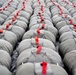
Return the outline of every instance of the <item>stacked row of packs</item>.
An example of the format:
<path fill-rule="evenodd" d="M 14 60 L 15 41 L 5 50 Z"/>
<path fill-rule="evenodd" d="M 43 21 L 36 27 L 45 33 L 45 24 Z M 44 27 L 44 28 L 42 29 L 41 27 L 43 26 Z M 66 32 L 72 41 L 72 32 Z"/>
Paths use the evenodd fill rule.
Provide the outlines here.
<path fill-rule="evenodd" d="M 10 0 L 7 2 L 5 2 L 3 7 L 0 8 L 2 8 L 8 5 L 8 2 L 12 3 L 6 8 L 5 9 L 5 10 L 0 11 L 0 18 L 4 19 L 4 21 L 1 21 L 0 19 L 1 23 L 0 21 L 1 24 L 0 29 L 0 75 L 12 75 L 11 71 L 10 73 L 11 65 L 11 61 L 12 63 L 11 56 L 11 55 L 16 46 L 17 43 L 21 40 L 24 33 L 25 33 L 27 26 L 28 28 L 29 19 L 31 15 L 33 10 L 32 9 L 31 4 L 32 6 L 32 1 L 30 0 L 31 1 L 25 0 L 11 0 L 10 2 Z"/>
<path fill-rule="evenodd" d="M 0 25 L 2 25 L 9 16 L 10 15 L 16 10 L 19 3 L 19 1 L 17 0 L 7 0 L 2 6 L 0 9 Z M 3 1 L 4 1 L 5 0 L 3 0 Z"/>
<path fill-rule="evenodd" d="M 76 5 L 75 4 L 70 2 L 71 1 L 65 0 L 61 0 L 57 2 L 64 7 L 69 11 L 71 16 L 76 20 Z"/>
<path fill-rule="evenodd" d="M 53 22 L 57 29 L 58 29 L 60 38 L 59 39 L 59 51 L 63 59 L 65 65 L 68 69 L 71 74 L 72 72 L 72 75 L 76 75 L 76 57 L 75 59 L 76 55 L 75 52 L 76 54 L 76 21 L 72 15 L 75 15 L 72 13 L 73 11 L 72 9 L 70 13 L 69 9 L 74 8 L 76 11 L 76 8 L 66 3 L 64 3 L 64 1 L 61 0 L 52 0 L 48 2 L 46 2 L 47 4 L 50 8 L 51 14 L 52 12 L 52 18 Z M 72 8 L 67 7 L 69 6 Z M 66 2 L 67 2 L 69 1 L 65 1 Z"/>
<path fill-rule="evenodd" d="M 33 0 L 33 7 L 32 5 L 34 12 L 30 19 L 29 27 L 29 31 L 26 32 L 23 36 L 22 40 L 17 48 L 17 50 L 19 54 L 17 61 L 17 68 L 16 75 L 68 75 L 64 69 L 62 68 L 63 66 L 63 64 L 60 56 L 57 51 L 56 46 L 56 37 L 58 32 L 56 28 L 54 26 L 52 22 L 51 17 L 52 17 L 50 11 L 49 12 L 49 7 L 45 5 L 45 4 L 44 0 Z"/>

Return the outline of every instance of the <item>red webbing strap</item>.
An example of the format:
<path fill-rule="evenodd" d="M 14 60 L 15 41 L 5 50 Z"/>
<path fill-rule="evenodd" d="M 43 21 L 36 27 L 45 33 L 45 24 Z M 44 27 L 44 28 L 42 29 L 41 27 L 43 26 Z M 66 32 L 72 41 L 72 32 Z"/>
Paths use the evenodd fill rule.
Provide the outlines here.
<path fill-rule="evenodd" d="M 23 6 L 25 3 L 26 2 L 22 2 Z"/>
<path fill-rule="evenodd" d="M 9 1 L 5 7 L 1 8 L 0 7 L 0 11 L 2 11 L 9 7 L 11 3 L 13 0 Z"/>
<path fill-rule="evenodd" d="M 62 15 L 63 13 L 63 9 L 62 11 L 61 7 L 51 0 L 49 0 L 53 3 L 51 4 L 57 5 L 57 6 L 59 9 L 61 13 L 59 14 Z"/>
<path fill-rule="evenodd" d="M 70 24 L 74 23 L 73 22 L 72 19 L 69 20 Z"/>
<path fill-rule="evenodd" d="M 22 2 L 23 6 L 22 9 L 21 9 L 18 10 L 14 16 L 11 22 L 13 23 L 17 18 L 17 17 L 19 14 L 21 10 L 24 10 L 25 6 L 25 2 Z"/>
<path fill-rule="evenodd" d="M 72 6 L 75 7 L 76 7 L 76 5 L 72 3 Z"/>
<path fill-rule="evenodd" d="M 40 14 L 40 20 L 41 18 L 40 22 L 43 22 L 44 20 L 44 19 Z"/>
<path fill-rule="evenodd" d="M 35 36 L 35 40 L 36 44 L 39 44 L 39 40 L 38 36 Z"/>
<path fill-rule="evenodd" d="M 38 28 L 37 31 L 38 34 L 40 34 L 40 28 Z"/>
<path fill-rule="evenodd" d="M 8 23 L 7 25 L 6 23 L 6 30 L 8 30 L 8 29 L 11 24 L 12 23 Z"/>
<path fill-rule="evenodd" d="M 40 54 L 42 47 L 43 46 L 38 46 L 37 49 L 37 54 Z"/>
<path fill-rule="evenodd" d="M 41 20 L 39 21 L 42 22 L 44 21 L 44 19 L 39 11 L 38 14 Z"/>
<path fill-rule="evenodd" d="M 69 1 L 64 0 L 62 1 L 74 7 L 76 7 L 76 5 L 72 3 L 67 2 Z"/>
<path fill-rule="evenodd" d="M 44 13 L 44 6 L 42 4 L 41 9 L 42 13 Z"/>
<path fill-rule="evenodd" d="M 0 29 L 0 33 L 3 33 L 3 29 Z"/>
<path fill-rule="evenodd" d="M 56 6 L 59 8 L 59 9 L 61 13 L 59 14 L 62 15 L 63 13 L 63 11 L 59 5 Z"/>
<path fill-rule="evenodd" d="M 74 23 L 73 28 L 76 29 L 76 24 L 75 25 Z"/>
<path fill-rule="evenodd" d="M 42 69 L 42 75 L 46 75 L 47 71 L 47 62 L 43 62 L 41 63 Z"/>
<path fill-rule="evenodd" d="M 43 19 L 42 15 L 39 15 L 40 19 Z"/>
<path fill-rule="evenodd" d="M 14 15 L 17 16 L 18 16 L 21 10 L 18 10 L 16 14 Z"/>
<path fill-rule="evenodd" d="M 27 6 L 23 6 L 21 10 L 24 10 L 26 7 Z"/>
<path fill-rule="evenodd" d="M 44 21 L 44 18 L 43 18 L 39 21 L 42 22 Z"/>
<path fill-rule="evenodd" d="M 11 2 L 9 2 L 8 5 L 9 6 Z"/>
<path fill-rule="evenodd" d="M 38 0 L 38 4 L 40 5 L 40 3 L 41 5 L 40 0 Z"/>
<path fill-rule="evenodd" d="M 64 16 L 66 19 L 68 15 L 66 14 Z"/>
<path fill-rule="evenodd" d="M 22 4 L 22 10 L 26 9 L 25 8 L 25 0 Z"/>
<path fill-rule="evenodd" d="M 41 14 L 41 12 L 38 12 L 39 17 Z"/>
<path fill-rule="evenodd" d="M 17 17 L 19 14 L 21 10 L 18 10 L 11 21 L 12 24 L 17 18 Z"/>
<path fill-rule="evenodd" d="M 0 12 L 1 11 L 4 9 L 0 8 Z"/>
<path fill-rule="evenodd" d="M 74 30 L 76 33 L 76 24 L 74 24 L 73 27 L 75 30 Z"/>
<path fill-rule="evenodd" d="M 40 30 L 43 29 L 44 29 L 44 24 L 42 24 L 42 27 L 37 29 L 37 33 L 40 34 Z"/>
<path fill-rule="evenodd" d="M 8 6 L 5 6 L 6 9 Z"/>
<path fill-rule="evenodd" d="M 45 25 L 46 24 L 42 24 L 41 30 L 42 29 L 44 29 Z"/>
<path fill-rule="evenodd" d="M 15 15 L 14 16 L 12 20 L 11 19 L 11 23 L 6 24 L 6 30 L 8 30 L 8 29 L 12 22 L 13 24 L 14 22 L 17 18 L 17 17 L 22 9 L 19 9 Z M 21 3 L 23 4 L 23 8 L 25 8 L 24 5 L 25 7 L 25 2 Z M 9 6 L 10 4 L 12 1 L 12 0 L 8 3 Z M 24 0 L 27 1 L 29 0 Z M 0 10 L 2 10 L 1 8 Z"/>
<path fill-rule="evenodd" d="M 69 4 L 69 2 L 65 1 L 65 3 Z"/>
<path fill-rule="evenodd" d="M 64 2 L 68 4 L 69 4 L 69 2 L 65 0 L 61 0 Z"/>
<path fill-rule="evenodd" d="M 50 0 L 54 6 L 55 4 L 56 6 L 55 2 L 54 2 L 51 0 Z"/>
<path fill-rule="evenodd" d="M 7 8 L 3 7 L 3 11 L 4 10 Z"/>
<path fill-rule="evenodd" d="M 12 23 L 18 18 L 14 16 L 12 20 L 11 21 Z"/>

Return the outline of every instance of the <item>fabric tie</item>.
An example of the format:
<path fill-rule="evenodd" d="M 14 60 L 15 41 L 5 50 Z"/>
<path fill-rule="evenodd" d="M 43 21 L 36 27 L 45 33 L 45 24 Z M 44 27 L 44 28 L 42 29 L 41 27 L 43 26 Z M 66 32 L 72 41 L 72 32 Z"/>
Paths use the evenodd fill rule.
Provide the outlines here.
<path fill-rule="evenodd" d="M 46 75 L 47 67 L 47 62 L 43 62 L 41 63 L 42 69 L 42 75 Z"/>
<path fill-rule="evenodd" d="M 38 46 L 37 49 L 37 54 L 40 54 L 42 47 L 43 46 Z"/>

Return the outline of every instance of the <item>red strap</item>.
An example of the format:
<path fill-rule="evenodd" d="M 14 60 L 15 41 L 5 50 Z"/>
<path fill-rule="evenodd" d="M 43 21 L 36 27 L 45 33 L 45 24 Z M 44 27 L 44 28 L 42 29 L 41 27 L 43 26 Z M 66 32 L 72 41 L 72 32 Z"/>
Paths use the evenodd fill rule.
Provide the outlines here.
<path fill-rule="evenodd" d="M 37 44 L 39 44 L 39 41 L 38 36 L 35 36 L 36 45 Z"/>
<path fill-rule="evenodd" d="M 41 30 L 42 29 L 44 29 L 45 24 L 42 24 Z"/>
<path fill-rule="evenodd" d="M 42 15 L 39 15 L 41 19 L 43 19 Z"/>
<path fill-rule="evenodd" d="M 6 9 L 8 6 L 5 6 Z"/>
<path fill-rule="evenodd" d="M 66 19 L 68 15 L 66 14 L 64 16 Z"/>
<path fill-rule="evenodd" d="M 65 1 L 65 3 L 69 4 L 69 2 Z"/>
<path fill-rule="evenodd" d="M 43 46 L 38 46 L 37 49 L 37 54 L 40 54 L 42 47 Z"/>
<path fill-rule="evenodd" d="M 16 17 L 20 14 L 17 12 L 15 16 Z"/>
<path fill-rule="evenodd" d="M 42 17 L 41 13 L 38 13 L 40 18 L 42 19 Z"/>
<path fill-rule="evenodd" d="M 55 4 L 56 3 L 52 1 L 52 0 L 49 1 L 51 1 L 54 6 Z"/>
<path fill-rule="evenodd" d="M 4 9 L 0 8 L 0 12 L 1 11 Z"/>
<path fill-rule="evenodd" d="M 42 4 L 41 9 L 42 13 L 44 13 L 44 6 Z"/>
<path fill-rule="evenodd" d="M 64 14 L 63 13 L 62 9 L 60 15 Z"/>
<path fill-rule="evenodd" d="M 76 7 L 76 5 L 74 4 L 71 5 L 74 7 Z"/>
<path fill-rule="evenodd" d="M 43 22 L 44 20 L 44 19 L 40 14 L 40 20 L 41 18 L 40 22 Z"/>
<path fill-rule="evenodd" d="M 6 25 L 6 30 L 8 30 L 8 29 L 11 24 L 9 23 L 7 24 Z"/>
<path fill-rule="evenodd" d="M 69 20 L 70 24 L 72 24 L 72 19 Z"/>
<path fill-rule="evenodd" d="M 25 5 L 25 1 L 21 3 L 23 4 L 22 5 L 24 6 Z"/>
<path fill-rule="evenodd" d="M 24 10 L 26 7 L 27 6 L 23 6 Z"/>
<path fill-rule="evenodd" d="M 20 9 L 16 12 L 19 13 L 20 13 L 21 10 Z"/>
<path fill-rule="evenodd" d="M 57 7 L 61 10 L 62 10 L 60 6 L 58 5 Z"/>
<path fill-rule="evenodd" d="M 5 10 L 5 7 L 2 9 Z"/>
<path fill-rule="evenodd" d="M 39 11 L 38 13 L 39 17 L 41 14 Z"/>
<path fill-rule="evenodd" d="M 41 63 L 42 69 L 42 75 L 46 75 L 47 69 L 47 62 L 43 62 Z"/>
<path fill-rule="evenodd" d="M 25 2 L 23 2 L 22 5 L 23 6 L 22 9 L 23 11 L 25 8 Z"/>
<path fill-rule="evenodd" d="M 40 5 L 40 0 L 38 0 L 38 4 Z"/>
<path fill-rule="evenodd" d="M 41 22 L 45 21 L 44 20 L 44 18 L 39 21 Z"/>
<path fill-rule="evenodd" d="M 17 17 L 17 14 L 15 14 L 13 18 L 14 19 L 18 18 Z"/>
<path fill-rule="evenodd" d="M 44 24 L 42 24 L 42 27 L 37 29 L 37 33 L 40 34 L 40 30 L 43 29 L 44 29 Z"/>
<path fill-rule="evenodd" d="M 11 19 L 11 23 L 8 23 L 6 26 L 6 31 L 8 28 L 11 24 L 12 23 L 17 19 L 17 17 L 19 14 L 21 10 L 20 8 L 14 16 L 12 20 Z M 0 7 L 0 11 L 5 10 L 5 9 L 7 6 L 6 7 L 2 9 Z M 8 6 L 9 6 L 12 1 L 13 0 L 9 1 Z M 25 4 L 25 2 L 22 3 Z M 25 6 L 22 7 L 25 8 Z"/>
<path fill-rule="evenodd" d="M 42 16 L 41 12 L 38 12 L 39 17 L 42 18 Z"/>
<path fill-rule="evenodd" d="M 10 3 L 8 3 L 8 5 L 9 7 Z"/>
<path fill-rule="evenodd" d="M 16 16 L 18 16 L 21 10 L 18 10 L 16 14 Z"/>
<path fill-rule="evenodd" d="M 26 2 L 21 3 L 24 5 L 25 3 Z"/>
<path fill-rule="evenodd" d="M 65 0 L 61 0 L 64 2 L 68 4 L 70 3 Z"/>
<path fill-rule="evenodd" d="M 58 7 L 61 13 L 59 14 L 62 15 L 63 13 L 63 12 L 60 6 L 58 4 L 57 8 Z"/>
<path fill-rule="evenodd" d="M 16 14 L 14 16 L 11 22 L 13 23 L 17 18 L 17 17 L 19 14 L 20 10 L 18 10 Z"/>
<path fill-rule="evenodd" d="M 13 16 L 17 18 L 17 16 L 18 16 L 20 11 L 16 11 L 18 12 Z"/>
<path fill-rule="evenodd" d="M 25 6 L 23 6 L 22 10 L 26 9 L 25 8 Z"/>
<path fill-rule="evenodd" d="M 40 29 L 37 29 L 37 33 L 40 34 Z"/>
<path fill-rule="evenodd" d="M 76 25 L 72 25 L 74 26 L 72 27 L 76 29 Z"/>
<path fill-rule="evenodd" d="M 8 9 L 8 7 L 12 1 L 13 0 L 9 1 L 5 7 L 1 8 L 0 7 L 0 11 L 5 10 L 7 7 Z"/>
<path fill-rule="evenodd" d="M 0 29 L 0 33 L 3 33 L 3 29 Z"/>
<path fill-rule="evenodd" d="M 15 15 L 11 22 L 13 23 L 16 19 Z"/>

